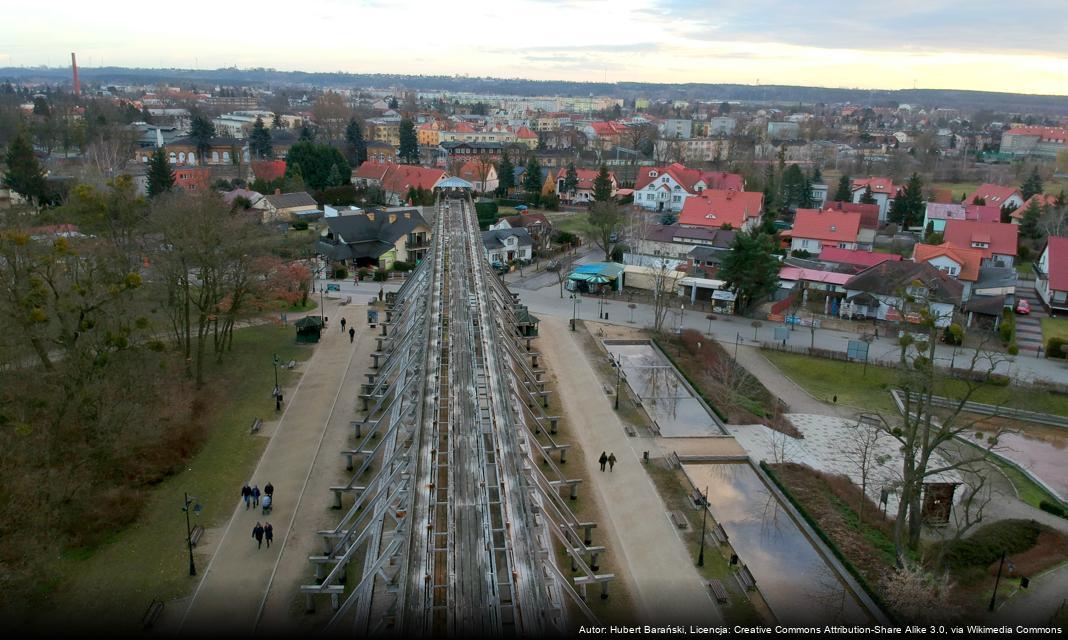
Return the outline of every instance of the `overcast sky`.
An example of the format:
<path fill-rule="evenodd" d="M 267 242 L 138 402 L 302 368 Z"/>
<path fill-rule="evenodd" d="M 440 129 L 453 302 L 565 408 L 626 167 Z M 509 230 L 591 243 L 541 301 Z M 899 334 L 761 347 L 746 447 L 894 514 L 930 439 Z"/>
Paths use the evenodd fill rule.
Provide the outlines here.
<path fill-rule="evenodd" d="M 288 70 L 423 74 L 459 74 L 587 81 L 710 82 L 782 84 L 872 88 L 951 88 L 1068 95 L 1068 9 L 1064 0 L 896 0 L 889 2 L 825 0 L 487 0 L 478 3 L 435 0 L 261 0 L 238 3 L 216 0 L 186 0 L 176 3 L 52 0 L 41 4 L 0 0 L 0 66 L 69 65 L 69 52 L 77 51 L 80 66 L 116 66 L 214 68 L 223 66 L 266 67 Z"/>

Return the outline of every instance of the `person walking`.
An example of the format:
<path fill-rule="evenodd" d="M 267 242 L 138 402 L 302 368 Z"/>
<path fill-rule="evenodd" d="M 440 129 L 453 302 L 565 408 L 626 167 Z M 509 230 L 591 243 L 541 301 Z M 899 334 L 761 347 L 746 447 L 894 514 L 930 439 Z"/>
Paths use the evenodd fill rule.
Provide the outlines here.
<path fill-rule="evenodd" d="M 607 463 L 609 459 L 606 452 L 602 451 L 602 453 L 599 458 L 598 461 L 600 465 L 600 470 L 603 472 Z"/>
<path fill-rule="evenodd" d="M 272 508 L 273 500 L 271 496 L 264 496 L 262 500 L 262 514 L 266 515 L 270 513 Z"/>
<path fill-rule="evenodd" d="M 609 471 L 611 472 L 617 459 L 616 458 L 613 451 L 609 456 L 607 460 L 609 467 Z"/>
<path fill-rule="evenodd" d="M 252 489 L 251 498 L 252 496 L 252 505 L 258 508 L 261 494 L 261 492 L 259 488 L 258 485 L 254 485 Z"/>
<path fill-rule="evenodd" d="M 343 316 L 343 318 L 341 318 L 340 325 L 342 333 L 344 336 L 346 324 L 346 320 Z"/>
<path fill-rule="evenodd" d="M 265 531 L 259 522 L 257 522 L 252 532 L 252 536 L 257 542 L 257 549 L 262 548 L 262 544 Z"/>
<path fill-rule="evenodd" d="M 273 540 L 273 527 L 268 521 L 264 527 L 264 537 L 266 542 L 269 549 Z"/>
<path fill-rule="evenodd" d="M 265 486 L 263 490 L 263 494 L 269 497 L 273 497 L 274 487 L 269 481 Z"/>
<path fill-rule="evenodd" d="M 246 510 L 250 509 L 251 502 L 252 490 L 247 484 L 242 487 L 241 492 L 242 499 L 244 500 L 246 506 Z"/>
<path fill-rule="evenodd" d="M 354 342 L 355 329 L 351 327 L 350 327 L 348 332 L 350 337 L 350 344 Z"/>

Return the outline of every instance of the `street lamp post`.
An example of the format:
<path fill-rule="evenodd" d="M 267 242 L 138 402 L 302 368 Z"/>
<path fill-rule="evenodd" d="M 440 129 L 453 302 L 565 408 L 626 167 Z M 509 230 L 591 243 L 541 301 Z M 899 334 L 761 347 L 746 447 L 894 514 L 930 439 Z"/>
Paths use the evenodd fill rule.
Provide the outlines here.
<path fill-rule="evenodd" d="M 700 551 L 697 565 L 700 567 L 704 567 L 704 556 L 708 506 L 708 501 L 707 496 L 708 492 L 708 488 L 706 485 L 706 491 L 701 497 L 700 502 L 703 514 L 702 519 L 702 527 Z"/>
<path fill-rule="evenodd" d="M 740 342 L 741 338 L 740 333 L 736 333 L 736 343 L 734 353 L 734 360 L 737 361 L 738 353 L 738 349 Z"/>
<path fill-rule="evenodd" d="M 279 382 L 278 371 L 278 367 L 280 360 L 277 354 L 274 354 L 273 359 L 275 382 L 274 388 L 275 390 L 275 395 L 277 395 L 280 389 Z"/>
<path fill-rule="evenodd" d="M 1005 563 L 1006 553 L 1003 551 L 1000 561 L 993 592 L 989 605 L 988 610 L 992 612 L 995 611 L 997 591 L 1002 573 L 1002 570 Z"/>
<path fill-rule="evenodd" d="M 189 516 L 190 506 L 198 498 L 191 496 L 186 492 L 184 495 L 184 505 L 182 509 L 185 513 L 187 526 L 187 542 L 189 557 L 189 576 L 196 576 L 196 570 L 194 562 L 192 536 L 192 529 Z M 193 510 L 195 515 L 199 515 L 201 508 L 199 504 L 195 504 Z"/>
<path fill-rule="evenodd" d="M 577 318 L 577 306 L 581 301 L 579 294 L 576 292 L 570 296 L 573 301 L 573 316 L 571 324 L 571 330 L 574 331 L 576 330 Z"/>
<path fill-rule="evenodd" d="M 621 359 L 618 355 L 614 356 L 614 360 L 617 372 L 617 376 L 615 394 L 614 409 L 619 410 L 619 404 L 620 386 L 622 374 L 621 363 Z"/>

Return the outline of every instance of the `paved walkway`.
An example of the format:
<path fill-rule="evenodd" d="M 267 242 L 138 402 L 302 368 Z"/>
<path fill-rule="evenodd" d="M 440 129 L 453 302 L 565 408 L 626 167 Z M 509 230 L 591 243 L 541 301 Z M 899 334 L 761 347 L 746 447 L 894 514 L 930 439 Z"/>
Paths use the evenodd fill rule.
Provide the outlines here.
<path fill-rule="evenodd" d="M 1013 596 L 996 608 L 995 612 L 986 614 L 990 621 L 1002 624 L 1021 624 L 1029 626 L 1040 626 L 1046 624 L 1062 605 L 1068 610 L 1068 564 L 1063 564 L 1053 570 L 1032 579 L 1027 590 L 1018 589 Z M 1014 582 L 1019 583 L 1015 578 L 1009 578 Z"/>
<path fill-rule="evenodd" d="M 787 376 L 764 356 L 757 347 L 743 346 L 737 349 L 737 361 L 764 385 L 768 391 L 786 403 L 790 413 L 815 414 L 845 417 L 852 412 L 849 408 L 827 404 L 815 398 Z M 731 345 L 724 343 L 723 347 L 729 351 Z"/>
<path fill-rule="evenodd" d="M 295 515 L 337 404 L 351 413 L 351 399 L 341 399 L 344 381 L 355 359 L 356 345 L 350 345 L 348 336 L 342 334 L 338 320 L 343 316 L 355 321 L 358 307 L 340 307 L 328 300 L 325 311 L 331 320 L 295 391 L 288 400 L 281 419 L 260 461 L 248 482 L 262 487 L 270 481 L 274 486 L 276 502 L 272 513 L 265 518 L 258 509 L 247 509 L 237 496 L 240 487 L 234 487 L 235 507 L 219 543 L 198 584 L 181 624 L 180 632 L 188 635 L 208 633 L 214 635 L 229 632 L 247 634 L 253 631 L 290 533 L 305 533 L 294 526 Z M 268 521 L 274 526 L 274 546 L 259 549 L 251 535 L 255 523 Z M 321 493 L 321 487 L 312 487 L 311 491 Z M 365 326 L 357 322 L 358 331 Z"/>
<path fill-rule="evenodd" d="M 609 546 L 609 552 L 620 555 L 628 567 L 633 589 L 641 611 L 636 618 L 649 623 L 722 623 L 722 614 L 712 601 L 691 557 L 669 520 L 665 506 L 651 480 L 642 467 L 641 452 L 634 447 L 639 442 L 644 449 L 653 446 L 653 440 L 628 438 L 607 396 L 603 393 L 596 374 L 565 320 L 550 317 L 542 320 L 538 345 L 557 376 L 559 399 L 586 456 L 596 456 L 601 451 L 614 452 L 619 461 L 612 473 L 599 473 L 595 460 L 591 460 L 591 488 L 596 492 L 619 543 Z"/>

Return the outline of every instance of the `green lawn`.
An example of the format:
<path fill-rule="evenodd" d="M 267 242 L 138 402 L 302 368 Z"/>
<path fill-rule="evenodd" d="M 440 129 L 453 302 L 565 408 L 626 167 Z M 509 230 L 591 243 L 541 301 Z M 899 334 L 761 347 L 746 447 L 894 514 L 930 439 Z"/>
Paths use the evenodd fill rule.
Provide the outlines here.
<path fill-rule="evenodd" d="M 578 213 L 555 213 L 548 216 L 553 226 L 554 230 L 561 231 L 566 231 L 581 236 L 590 228 L 588 211 Z"/>
<path fill-rule="evenodd" d="M 897 413 L 888 389 L 896 385 L 899 378 L 898 371 L 889 368 L 869 365 L 865 374 L 863 363 L 842 362 L 796 354 L 767 350 L 762 353 L 785 374 L 816 398 L 829 402 L 837 394 L 839 403 L 861 408 Z M 1064 395 L 1015 387 L 991 386 L 980 387 L 971 397 L 971 401 L 1068 416 L 1068 396 Z M 959 397 L 965 390 L 965 383 L 957 380 L 941 379 L 937 394 L 948 397 Z"/>
<path fill-rule="evenodd" d="M 1014 264 L 1017 272 L 1020 277 L 1029 278 L 1033 277 L 1034 273 L 1032 269 L 1032 261 L 1021 261 Z"/>
<path fill-rule="evenodd" d="M 208 414 L 209 435 L 202 451 L 186 463 L 186 470 L 168 478 L 152 489 L 139 521 L 96 549 L 79 549 L 62 555 L 51 569 L 57 583 L 56 597 L 57 611 L 78 614 L 90 609 L 95 616 L 122 615 L 135 625 L 153 597 L 170 598 L 190 592 L 195 582 L 188 575 L 188 557 L 185 542 L 185 518 L 182 509 L 184 491 L 197 496 L 204 512 L 196 520 L 207 528 L 224 526 L 239 498 L 239 489 L 262 454 L 268 440 L 248 434 L 253 417 L 273 418 L 274 404 L 270 394 L 275 381 L 271 358 L 276 352 L 283 361 L 308 359 L 313 348 L 295 345 L 293 328 L 267 325 L 237 330 L 234 337 L 234 350 L 219 367 L 210 365 L 208 387 L 226 390 L 216 395 L 221 404 Z M 295 384 L 299 372 L 279 369 L 281 386 Z M 197 553 L 197 569 L 203 573 L 208 558 Z"/>
<path fill-rule="evenodd" d="M 1047 318 L 1041 318 L 1041 323 L 1044 343 L 1053 337 L 1058 337 L 1068 341 L 1068 319 L 1062 318 Z"/>

